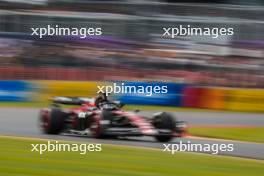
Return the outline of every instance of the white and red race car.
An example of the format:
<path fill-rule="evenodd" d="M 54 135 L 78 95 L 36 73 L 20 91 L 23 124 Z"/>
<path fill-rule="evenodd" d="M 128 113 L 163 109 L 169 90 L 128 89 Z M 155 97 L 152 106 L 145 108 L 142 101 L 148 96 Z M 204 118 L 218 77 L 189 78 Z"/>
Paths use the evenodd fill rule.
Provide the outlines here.
<path fill-rule="evenodd" d="M 98 138 L 128 136 L 152 136 L 161 142 L 168 142 L 175 137 L 182 137 L 186 132 L 186 123 L 182 121 L 178 121 L 170 114 L 166 112 L 161 112 L 153 114 L 151 117 L 147 117 L 140 115 L 139 111 L 126 111 L 122 110 L 123 104 L 118 102 L 105 100 L 101 98 L 93 99 L 83 98 L 61 97 L 55 97 L 53 100 L 53 107 L 41 109 L 40 116 L 41 127 L 44 133 L 51 134 L 58 134 L 64 132 L 73 134 L 86 135 L 90 134 L 94 137 Z M 77 107 L 62 109 L 59 104 L 79 105 Z"/>

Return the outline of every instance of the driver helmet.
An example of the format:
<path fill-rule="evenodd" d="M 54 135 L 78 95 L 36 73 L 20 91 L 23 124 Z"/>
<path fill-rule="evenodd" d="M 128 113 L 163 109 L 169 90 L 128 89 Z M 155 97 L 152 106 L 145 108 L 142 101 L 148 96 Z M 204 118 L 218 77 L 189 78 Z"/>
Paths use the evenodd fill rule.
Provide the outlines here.
<path fill-rule="evenodd" d="M 105 93 L 101 93 L 96 97 L 95 102 L 95 104 L 98 108 L 100 104 L 104 102 L 108 101 L 107 98 L 106 94 Z"/>

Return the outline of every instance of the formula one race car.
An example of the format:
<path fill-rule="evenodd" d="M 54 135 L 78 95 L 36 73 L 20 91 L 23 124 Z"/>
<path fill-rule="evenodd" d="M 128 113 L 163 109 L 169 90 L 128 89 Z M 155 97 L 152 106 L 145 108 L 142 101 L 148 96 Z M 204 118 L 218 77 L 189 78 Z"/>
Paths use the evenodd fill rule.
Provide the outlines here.
<path fill-rule="evenodd" d="M 116 101 L 110 101 L 104 96 L 100 96 L 95 99 L 84 98 L 58 97 L 53 98 L 53 104 L 51 108 L 42 109 L 40 113 L 40 122 L 43 132 L 49 134 L 58 134 L 64 132 L 73 134 L 86 135 L 90 134 L 94 137 L 98 138 L 128 136 L 152 136 L 161 142 L 168 142 L 174 137 L 180 137 L 184 135 L 186 131 L 186 123 L 182 121 L 178 121 L 170 114 L 165 112 L 161 112 L 153 114 L 152 117 L 144 117 L 137 111 L 130 112 L 122 110 L 123 104 Z M 63 110 L 59 104 L 80 105 L 80 106 Z"/>

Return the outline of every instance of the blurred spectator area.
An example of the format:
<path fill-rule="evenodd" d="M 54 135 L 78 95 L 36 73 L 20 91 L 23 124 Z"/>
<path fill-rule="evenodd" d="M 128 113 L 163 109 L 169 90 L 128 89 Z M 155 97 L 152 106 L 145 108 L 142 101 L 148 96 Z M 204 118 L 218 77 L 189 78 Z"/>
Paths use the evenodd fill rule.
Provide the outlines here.
<path fill-rule="evenodd" d="M 264 11 L 262 7 L 255 6 L 202 4 L 190 4 L 144 3 L 120 2 L 78 1 L 74 3 L 70 1 L 54 1 L 44 5 L 22 5 L 12 6 L 1 3 L 0 18 L 0 79 L 53 80 L 142 80 L 153 81 L 158 80 L 188 83 L 198 85 L 264 88 L 264 25 L 263 21 Z M 223 36 L 216 39 L 209 37 L 179 37 L 172 39 L 161 37 L 164 27 L 173 27 L 181 24 L 199 27 L 234 27 L 235 36 Z M 104 36 L 81 39 L 75 36 L 61 37 L 48 37 L 41 39 L 30 36 L 32 27 L 45 27 L 49 25 L 58 25 L 62 27 L 102 27 Z"/>

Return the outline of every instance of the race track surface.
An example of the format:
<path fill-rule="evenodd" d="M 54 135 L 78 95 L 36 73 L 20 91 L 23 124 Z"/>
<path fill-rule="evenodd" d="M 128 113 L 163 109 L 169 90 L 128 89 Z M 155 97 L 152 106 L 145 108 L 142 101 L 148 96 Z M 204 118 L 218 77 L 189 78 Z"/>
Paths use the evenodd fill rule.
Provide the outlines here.
<path fill-rule="evenodd" d="M 48 135 L 42 134 L 38 126 L 38 109 L 34 108 L 0 108 L 0 135 L 24 136 L 58 140 L 83 141 L 93 143 L 97 143 L 135 146 L 155 148 L 162 150 L 164 149 L 163 144 L 156 142 L 153 138 L 149 137 L 131 137 L 123 139 L 94 139 L 89 137 L 66 135 Z M 181 112 L 183 111 L 175 113 L 179 120 L 183 120 L 187 121 L 189 125 L 231 125 L 238 126 L 236 125 L 257 126 L 264 126 L 264 115 L 262 114 L 243 113 L 213 112 Z M 230 152 L 219 152 L 220 155 L 226 155 L 243 157 L 250 158 L 260 159 L 264 159 L 264 144 L 253 143 L 249 142 L 231 141 L 227 140 L 215 139 L 192 137 L 185 138 L 177 138 L 170 143 L 176 144 L 180 142 L 187 143 L 188 140 L 192 143 L 203 144 L 234 144 L 234 151 Z M 146 116 L 154 112 L 140 112 Z"/>

